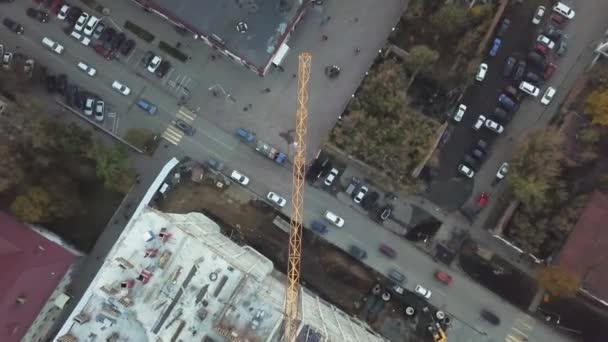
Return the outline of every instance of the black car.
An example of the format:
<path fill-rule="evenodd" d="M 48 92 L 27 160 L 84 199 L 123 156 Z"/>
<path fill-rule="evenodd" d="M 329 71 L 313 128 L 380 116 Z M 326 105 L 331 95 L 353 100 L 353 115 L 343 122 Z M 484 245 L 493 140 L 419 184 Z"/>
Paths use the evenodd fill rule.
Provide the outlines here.
<path fill-rule="evenodd" d="M 511 56 L 506 60 L 506 62 L 503 74 L 506 77 L 510 76 L 517 62 L 517 59 Z"/>
<path fill-rule="evenodd" d="M 144 55 L 141 60 L 145 68 L 146 67 L 150 64 L 150 63 L 152 59 L 153 59 L 155 55 L 154 52 L 150 51 L 147 51 Z"/>
<path fill-rule="evenodd" d="M 563 32 L 559 29 L 552 25 L 548 25 L 543 32 L 543 35 L 555 41 L 559 41 L 561 39 Z"/>
<path fill-rule="evenodd" d="M 542 82 L 541 77 L 535 73 L 530 71 L 531 72 L 526 73 L 525 78 L 525 80 L 537 86 L 541 84 Z"/>
<path fill-rule="evenodd" d="M 476 147 L 478 148 L 485 151 L 487 150 L 488 144 L 487 142 L 481 139 L 477 141 Z"/>
<path fill-rule="evenodd" d="M 496 107 L 494 113 L 493 112 L 493 117 L 497 119 L 500 122 L 504 122 L 508 121 L 509 117 L 508 112 L 503 109 L 499 107 Z"/>
<path fill-rule="evenodd" d="M 82 111 L 85 109 L 85 104 L 88 97 L 88 93 L 83 91 L 80 91 L 76 93 L 75 100 L 75 107 L 76 107 Z"/>
<path fill-rule="evenodd" d="M 354 257 L 360 260 L 365 259 L 367 256 L 367 254 L 365 250 L 357 246 L 353 245 L 351 245 L 349 249 L 349 253 Z"/>
<path fill-rule="evenodd" d="M 46 79 L 46 88 L 49 93 L 51 93 L 55 92 L 57 87 L 56 84 L 57 84 L 55 76 L 47 76 Z"/>
<path fill-rule="evenodd" d="M 171 66 L 170 62 L 166 60 L 163 60 L 155 72 L 156 76 L 161 78 L 164 77 L 169 70 Z"/>
<path fill-rule="evenodd" d="M 485 153 L 483 150 L 476 148 L 475 148 L 471 151 L 471 155 L 478 160 L 481 161 L 485 158 Z"/>
<path fill-rule="evenodd" d="M 15 33 L 19 34 L 23 34 L 24 30 L 23 26 L 20 25 L 16 22 L 9 18 L 5 18 L 3 21 L 4 26 L 5 26 Z"/>
<path fill-rule="evenodd" d="M 517 64 L 517 65 L 513 78 L 516 81 L 518 81 L 522 79 L 525 72 L 526 67 L 526 63 L 524 60 L 520 60 Z"/>
<path fill-rule="evenodd" d="M 126 39 L 120 47 L 119 49 L 121 54 L 125 56 L 129 55 L 135 46 L 135 41 L 131 39 Z"/>
<path fill-rule="evenodd" d="M 497 316 L 493 313 L 487 310 L 482 310 L 481 313 L 482 318 L 483 318 L 494 325 L 498 325 L 500 324 L 500 320 L 498 316 Z"/>
<path fill-rule="evenodd" d="M 65 94 L 65 101 L 67 105 L 72 106 L 77 106 L 77 102 L 78 88 L 77 86 L 73 84 L 69 84 L 66 89 Z"/>
<path fill-rule="evenodd" d="M 190 136 L 195 135 L 193 134 L 197 131 L 193 127 L 184 121 L 180 119 L 177 119 L 174 123 L 175 126 L 187 135 Z"/>
<path fill-rule="evenodd" d="M 30 17 L 35 19 L 43 23 L 48 21 L 49 17 L 48 13 L 44 11 L 35 9 L 33 8 L 27 8 L 26 10 L 26 14 Z"/>
<path fill-rule="evenodd" d="M 476 170 L 478 169 L 479 165 L 478 161 L 469 155 L 465 155 L 462 162 L 466 165 L 470 167 L 471 169 Z"/>
<path fill-rule="evenodd" d="M 71 6 L 68 12 L 65 20 L 70 24 L 74 26 L 78 19 L 82 14 L 84 12 L 80 8 L 75 6 Z"/>
<path fill-rule="evenodd" d="M 126 39 L 126 35 L 122 32 L 121 32 L 114 36 L 110 43 L 110 49 L 112 52 L 116 52 Z"/>
<path fill-rule="evenodd" d="M 56 87 L 57 91 L 61 94 L 65 94 L 65 93 L 67 86 L 67 76 L 64 74 L 59 74 L 56 79 Z"/>
<path fill-rule="evenodd" d="M 533 51 L 528 54 L 528 62 L 540 70 L 545 70 L 547 66 L 547 62 L 546 58 L 542 55 L 534 51 Z"/>
<path fill-rule="evenodd" d="M 108 44 L 113 40 L 115 35 L 116 35 L 116 31 L 113 28 L 109 27 L 102 32 L 102 33 L 99 38 L 99 40 L 101 43 Z"/>
<path fill-rule="evenodd" d="M 511 23 L 510 20 L 505 18 L 505 19 L 502 20 L 501 24 L 498 29 L 495 36 L 500 37 L 504 36 L 504 35 L 510 26 Z"/>

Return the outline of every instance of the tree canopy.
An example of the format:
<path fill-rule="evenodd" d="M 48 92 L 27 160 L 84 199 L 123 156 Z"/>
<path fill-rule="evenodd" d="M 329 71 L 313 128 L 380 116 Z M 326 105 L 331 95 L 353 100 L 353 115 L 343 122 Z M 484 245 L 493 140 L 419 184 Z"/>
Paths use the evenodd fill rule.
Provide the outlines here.
<path fill-rule="evenodd" d="M 538 269 L 537 274 L 538 281 L 545 290 L 554 296 L 567 298 L 575 296 L 580 285 L 580 277 L 568 270 L 560 266 L 555 265 L 551 265 Z"/>
<path fill-rule="evenodd" d="M 40 187 L 36 186 L 32 186 L 27 188 L 23 193 L 17 196 L 11 205 L 11 210 L 14 215 L 25 222 L 34 223 L 46 222 L 56 217 L 57 211 L 56 202 L 47 191 Z"/>
<path fill-rule="evenodd" d="M 604 126 L 608 125 L 608 87 L 604 87 L 596 90 L 591 93 L 588 97 L 585 103 L 585 110 L 591 117 L 593 122 Z"/>
<path fill-rule="evenodd" d="M 464 29 L 468 22 L 466 6 L 462 6 L 457 4 L 445 4 L 431 16 L 430 20 L 435 30 L 444 34 L 453 34 L 458 33 Z"/>
<path fill-rule="evenodd" d="M 22 168 L 19 156 L 15 152 L 10 149 L 8 145 L 0 144 L 0 193 L 19 183 L 24 177 L 24 172 Z"/>

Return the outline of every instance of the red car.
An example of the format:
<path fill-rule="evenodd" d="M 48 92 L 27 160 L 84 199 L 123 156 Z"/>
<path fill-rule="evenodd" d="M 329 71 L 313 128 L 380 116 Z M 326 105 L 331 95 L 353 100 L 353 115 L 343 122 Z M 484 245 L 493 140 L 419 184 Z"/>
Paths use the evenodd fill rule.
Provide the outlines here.
<path fill-rule="evenodd" d="M 549 49 L 545 46 L 541 44 L 536 44 L 534 48 L 535 50 L 536 51 L 540 53 L 541 55 L 546 56 L 549 54 Z"/>
<path fill-rule="evenodd" d="M 479 197 L 478 201 L 478 205 L 481 207 L 484 207 L 487 203 L 489 199 L 489 195 L 485 192 L 482 192 Z"/>
<path fill-rule="evenodd" d="M 110 60 L 114 57 L 114 54 L 110 51 L 106 49 L 103 45 L 104 44 L 99 44 L 95 46 L 94 50 L 99 54 L 105 58 L 105 59 Z"/>
<path fill-rule="evenodd" d="M 543 74 L 543 78 L 546 80 L 548 80 L 553 74 L 556 70 L 557 69 L 557 65 L 555 63 L 551 62 L 549 63 L 548 63 L 547 67 L 545 70 Z"/>
<path fill-rule="evenodd" d="M 380 244 L 379 249 L 380 252 L 389 258 L 393 259 L 395 258 L 397 254 L 394 249 L 385 244 Z"/>
<path fill-rule="evenodd" d="M 435 274 L 435 278 L 441 282 L 449 286 L 450 285 L 452 284 L 452 277 L 448 274 L 444 272 L 440 271 L 436 271 Z"/>
<path fill-rule="evenodd" d="M 564 28 L 566 25 L 568 21 L 566 18 L 556 13 L 553 13 L 550 17 L 551 22 L 560 28 Z"/>

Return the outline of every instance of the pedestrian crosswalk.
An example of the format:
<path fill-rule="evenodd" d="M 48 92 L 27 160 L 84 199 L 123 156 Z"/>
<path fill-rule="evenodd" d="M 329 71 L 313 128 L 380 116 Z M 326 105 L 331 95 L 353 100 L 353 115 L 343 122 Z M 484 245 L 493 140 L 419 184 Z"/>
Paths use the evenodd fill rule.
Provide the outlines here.
<path fill-rule="evenodd" d="M 508 342 L 524 342 L 528 341 L 528 336 L 531 332 L 533 330 L 533 326 L 535 322 L 534 318 L 526 314 L 517 316 L 515 322 L 511 328 L 510 333 L 506 336 L 505 341 Z"/>
<path fill-rule="evenodd" d="M 184 135 L 184 133 L 172 124 L 173 125 L 168 125 L 164 132 L 161 135 L 164 139 L 177 146 L 180 142 Z M 182 120 L 188 124 L 192 124 L 195 119 L 196 119 L 197 115 L 190 110 L 185 107 L 181 107 L 176 114 L 176 118 Z"/>

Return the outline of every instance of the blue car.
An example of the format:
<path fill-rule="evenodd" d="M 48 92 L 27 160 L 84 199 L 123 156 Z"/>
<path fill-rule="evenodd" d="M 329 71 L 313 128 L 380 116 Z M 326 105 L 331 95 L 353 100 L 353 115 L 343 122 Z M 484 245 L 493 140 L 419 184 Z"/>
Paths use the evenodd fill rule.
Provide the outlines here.
<path fill-rule="evenodd" d="M 139 107 L 150 114 L 151 115 L 155 115 L 157 110 L 157 107 L 146 100 L 144 99 L 139 99 L 136 103 L 138 107 Z"/>
<path fill-rule="evenodd" d="M 497 54 L 500 47 L 501 43 L 502 42 L 500 38 L 495 38 L 493 42 L 492 48 L 490 50 L 489 55 L 493 57 Z"/>

